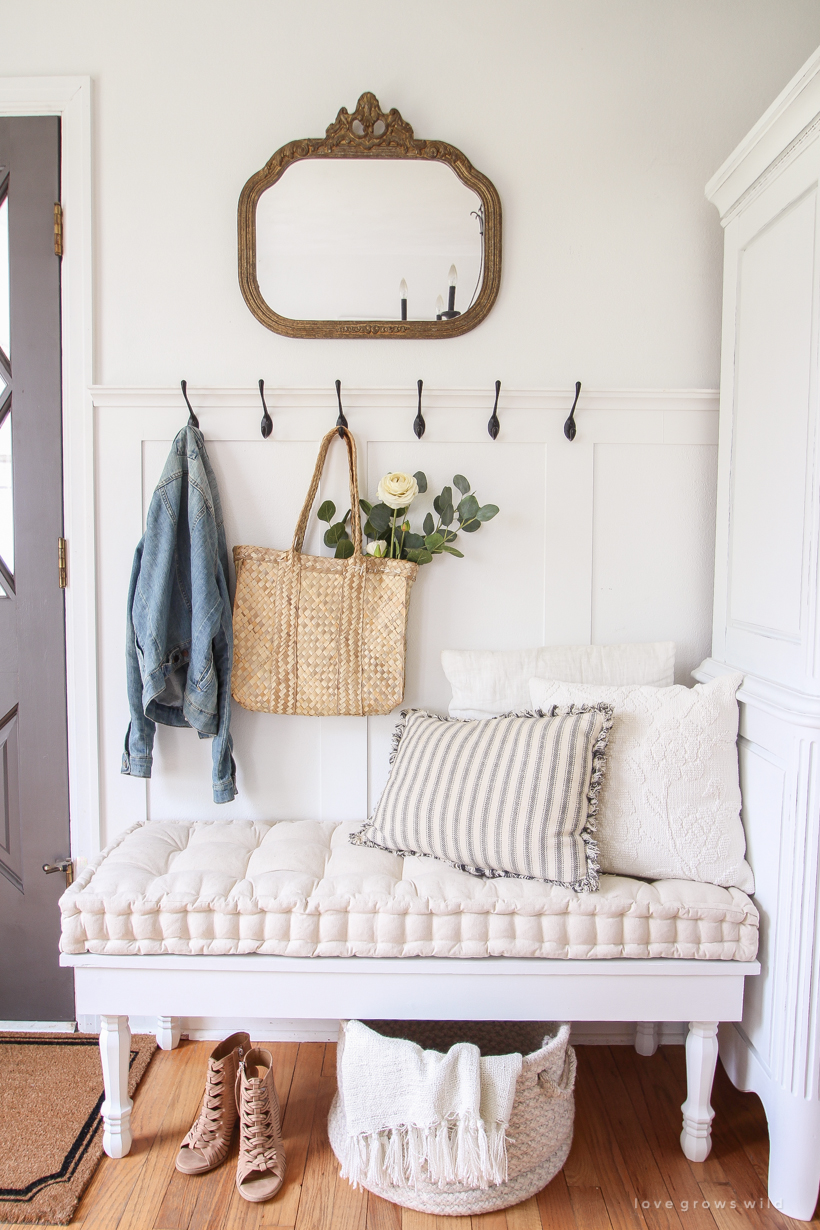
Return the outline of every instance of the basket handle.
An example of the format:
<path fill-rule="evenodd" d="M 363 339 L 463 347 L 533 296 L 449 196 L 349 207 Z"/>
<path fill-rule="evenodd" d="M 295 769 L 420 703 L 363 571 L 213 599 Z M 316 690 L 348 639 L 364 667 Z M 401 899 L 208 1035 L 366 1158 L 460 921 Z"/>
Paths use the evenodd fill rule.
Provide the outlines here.
<path fill-rule="evenodd" d="M 545 1070 L 538 1073 L 537 1080 L 540 1087 L 548 1096 L 567 1099 L 572 1095 L 575 1083 L 577 1064 L 574 1048 L 568 1045 L 564 1065 L 561 1076 L 557 1082 L 552 1080 Z"/>
<path fill-rule="evenodd" d="M 291 549 L 296 553 L 301 553 L 307 528 L 308 520 L 318 489 L 329 447 L 334 437 L 341 432 L 347 446 L 349 469 L 349 482 L 354 552 L 354 556 L 361 556 L 362 533 L 357 472 L 357 459 L 355 439 L 347 428 L 333 427 L 322 440 L 310 487 L 296 527 Z"/>

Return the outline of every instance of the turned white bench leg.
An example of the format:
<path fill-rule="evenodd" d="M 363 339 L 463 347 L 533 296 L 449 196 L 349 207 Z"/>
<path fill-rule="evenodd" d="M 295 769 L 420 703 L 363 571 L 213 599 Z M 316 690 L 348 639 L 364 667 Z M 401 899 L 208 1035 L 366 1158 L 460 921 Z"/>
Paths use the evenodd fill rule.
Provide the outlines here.
<path fill-rule="evenodd" d="M 652 1056 L 657 1051 L 659 1030 L 657 1022 L 637 1022 L 636 1027 L 634 1046 L 637 1053 L 643 1056 Z"/>
<path fill-rule="evenodd" d="M 128 1095 L 128 1085 L 131 1035 L 127 1016 L 107 1016 L 101 1015 L 100 1046 L 105 1096 L 101 1111 L 104 1125 L 103 1136 L 103 1147 L 106 1154 L 113 1158 L 121 1158 L 128 1154 L 132 1143 L 130 1124 L 132 1102 Z"/>
<path fill-rule="evenodd" d="M 711 1149 L 711 1125 L 714 1113 L 710 1103 L 710 1099 L 718 1053 L 717 1022 L 690 1022 L 686 1044 L 687 1097 L 681 1108 L 683 1113 L 683 1128 L 680 1139 L 683 1153 L 690 1161 L 703 1162 L 707 1158 Z"/>
<path fill-rule="evenodd" d="M 181 1019 L 177 1017 L 161 1016 L 157 1018 L 155 1035 L 158 1047 L 163 1050 L 173 1050 L 178 1046 L 180 1039 L 180 1033 Z"/>

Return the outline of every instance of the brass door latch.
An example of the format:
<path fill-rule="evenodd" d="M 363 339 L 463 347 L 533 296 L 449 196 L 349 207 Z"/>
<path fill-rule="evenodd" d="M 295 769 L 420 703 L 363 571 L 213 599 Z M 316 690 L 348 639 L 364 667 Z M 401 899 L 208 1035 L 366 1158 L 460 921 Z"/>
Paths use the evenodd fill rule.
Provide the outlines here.
<path fill-rule="evenodd" d="M 53 864 L 46 864 L 42 865 L 42 870 L 47 874 L 51 874 L 57 872 L 63 872 L 66 877 L 66 887 L 70 887 L 74 880 L 74 865 L 72 859 L 65 859 Z"/>

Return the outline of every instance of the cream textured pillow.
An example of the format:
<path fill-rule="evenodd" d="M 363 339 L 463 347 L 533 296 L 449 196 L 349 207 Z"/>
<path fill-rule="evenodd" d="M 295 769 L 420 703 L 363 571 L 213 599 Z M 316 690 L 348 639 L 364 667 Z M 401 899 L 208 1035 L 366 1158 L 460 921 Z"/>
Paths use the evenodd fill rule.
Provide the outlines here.
<path fill-rule="evenodd" d="M 603 646 L 595 645 L 544 647 L 526 650 L 500 651 L 443 651 L 441 657 L 444 673 L 451 685 L 453 694 L 449 707 L 450 716 L 460 718 L 486 718 L 502 713 L 518 712 L 530 709 L 529 680 L 534 677 L 582 683 L 616 685 L 641 684 L 663 687 L 674 684 L 675 642 L 659 642 Z"/>
<path fill-rule="evenodd" d="M 391 773 L 372 819 L 350 837 L 351 842 L 405 855 L 418 854 L 438 858 L 472 874 L 521 876 L 569 885 L 577 891 L 593 891 L 598 888 L 596 847 L 591 835 L 605 760 L 604 754 L 612 717 L 611 707 L 599 706 L 568 707 L 553 714 L 514 714 L 478 721 L 448 719 L 423 711 L 406 711 L 395 733 Z"/>
<path fill-rule="evenodd" d="M 745 859 L 745 836 L 740 816 L 741 801 L 737 757 L 738 709 L 735 693 L 744 676 L 735 673 L 695 687 L 597 687 L 533 679 L 530 685 L 533 706 L 544 708 L 554 705 L 607 703 L 615 710 L 607 752 L 607 769 L 600 796 L 597 835 L 601 868 L 604 872 L 650 879 L 686 879 L 754 892 L 753 872 Z"/>

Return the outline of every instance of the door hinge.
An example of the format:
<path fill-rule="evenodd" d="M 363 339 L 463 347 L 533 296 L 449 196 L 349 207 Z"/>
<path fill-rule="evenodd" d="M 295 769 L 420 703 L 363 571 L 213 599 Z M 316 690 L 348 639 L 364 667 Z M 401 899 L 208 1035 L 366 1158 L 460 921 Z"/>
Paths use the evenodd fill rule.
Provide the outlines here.
<path fill-rule="evenodd" d="M 59 587 L 64 590 L 67 586 L 67 543 L 64 537 L 58 537 L 58 569 Z"/>
<path fill-rule="evenodd" d="M 61 204 L 57 201 L 54 205 L 54 251 L 56 255 L 62 259 L 63 253 L 63 213 Z"/>

